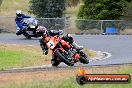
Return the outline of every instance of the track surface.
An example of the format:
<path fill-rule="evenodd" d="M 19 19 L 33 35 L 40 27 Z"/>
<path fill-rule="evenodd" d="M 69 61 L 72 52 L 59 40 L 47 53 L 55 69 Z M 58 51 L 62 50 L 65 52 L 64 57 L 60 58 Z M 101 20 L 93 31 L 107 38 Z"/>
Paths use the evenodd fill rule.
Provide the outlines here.
<path fill-rule="evenodd" d="M 113 64 L 117 64 L 132 63 L 132 36 L 130 35 L 91 35 L 93 36 L 89 35 L 75 35 L 73 36 L 77 43 L 84 46 L 86 48 L 87 48 L 97 51 L 103 51 L 108 52 L 112 54 L 112 57 L 109 58 L 104 60 L 90 62 L 89 65 L 104 65 Z M 39 44 L 38 39 L 39 38 L 34 38 L 30 40 L 25 39 L 21 34 L 21 36 L 17 36 L 14 34 L 0 34 L 0 43 L 4 43 L 17 44 L 34 45 L 35 45 Z"/>

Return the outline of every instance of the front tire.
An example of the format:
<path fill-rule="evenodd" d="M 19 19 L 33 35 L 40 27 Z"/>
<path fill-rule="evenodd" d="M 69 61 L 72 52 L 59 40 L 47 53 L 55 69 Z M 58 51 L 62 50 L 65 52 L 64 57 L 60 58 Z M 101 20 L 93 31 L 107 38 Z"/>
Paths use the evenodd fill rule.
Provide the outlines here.
<path fill-rule="evenodd" d="M 62 60 L 62 62 L 63 62 L 69 66 L 73 66 L 75 64 L 69 60 L 64 56 L 63 57 L 62 52 L 61 54 L 59 50 L 58 49 L 55 53 L 55 54 L 58 58 Z"/>
<path fill-rule="evenodd" d="M 82 56 L 81 55 L 79 61 L 84 64 L 88 64 L 89 62 L 90 61 L 86 58 Z"/>
<path fill-rule="evenodd" d="M 57 60 L 57 57 L 56 59 L 53 55 L 51 62 L 52 66 L 55 67 L 53 66 L 57 66 L 61 63 Z"/>

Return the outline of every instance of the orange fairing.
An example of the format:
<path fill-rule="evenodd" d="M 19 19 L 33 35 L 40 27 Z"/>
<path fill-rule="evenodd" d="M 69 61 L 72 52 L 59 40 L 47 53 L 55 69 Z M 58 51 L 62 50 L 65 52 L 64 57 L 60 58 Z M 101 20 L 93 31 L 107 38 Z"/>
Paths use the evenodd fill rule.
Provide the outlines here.
<path fill-rule="evenodd" d="M 70 49 L 70 45 L 66 42 L 63 40 L 61 40 L 62 47 L 63 46 L 64 46 L 68 48 L 69 49 Z"/>
<path fill-rule="evenodd" d="M 79 70 L 78 75 L 85 75 L 86 73 L 84 69 L 80 67 L 79 66 L 78 72 Z"/>
<path fill-rule="evenodd" d="M 77 62 L 79 60 L 80 56 L 79 54 L 75 54 L 74 57 L 75 62 Z"/>
<path fill-rule="evenodd" d="M 55 37 L 46 37 L 44 40 L 45 44 L 46 42 L 47 47 L 51 49 L 51 50 L 55 48 L 55 47 L 59 41 L 59 38 Z"/>
<path fill-rule="evenodd" d="M 51 37 L 51 39 L 54 43 L 56 45 L 59 41 L 59 37 L 58 39 L 55 35 L 55 37 Z"/>
<path fill-rule="evenodd" d="M 49 42 L 50 38 L 51 37 L 46 37 L 44 40 L 45 43 Z"/>

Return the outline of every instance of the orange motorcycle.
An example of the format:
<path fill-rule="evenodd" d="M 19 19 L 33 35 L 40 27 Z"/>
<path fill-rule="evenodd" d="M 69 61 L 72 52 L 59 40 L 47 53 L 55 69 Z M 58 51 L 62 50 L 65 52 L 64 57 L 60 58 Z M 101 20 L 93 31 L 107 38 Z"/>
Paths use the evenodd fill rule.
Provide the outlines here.
<path fill-rule="evenodd" d="M 89 63 L 89 59 L 88 61 L 86 54 L 81 51 L 82 50 L 78 51 L 71 46 L 68 42 L 64 41 L 61 37 L 56 36 L 52 36 L 48 37 L 48 36 L 44 38 L 43 37 L 43 41 L 50 50 L 52 50 L 52 57 L 53 55 L 55 62 L 56 60 L 56 64 L 52 65 L 54 64 L 51 65 L 56 66 L 57 66 L 61 63 L 59 62 L 63 62 L 69 66 L 73 66 L 74 64 L 75 63 L 79 61 L 82 63 L 87 64 Z M 52 63 L 52 61 L 50 62 Z"/>

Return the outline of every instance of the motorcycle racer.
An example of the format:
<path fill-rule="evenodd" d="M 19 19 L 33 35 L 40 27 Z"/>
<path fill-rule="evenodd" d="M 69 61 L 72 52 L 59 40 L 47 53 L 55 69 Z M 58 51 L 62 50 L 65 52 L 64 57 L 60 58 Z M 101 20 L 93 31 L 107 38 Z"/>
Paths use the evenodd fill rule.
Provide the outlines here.
<path fill-rule="evenodd" d="M 16 24 L 16 35 L 20 35 L 20 31 L 23 29 L 25 29 L 25 26 L 22 26 L 22 22 L 24 18 L 31 18 L 31 17 L 24 14 L 23 14 L 21 10 L 17 10 L 16 12 L 16 16 L 15 20 Z"/>
<path fill-rule="evenodd" d="M 58 35 L 58 36 L 62 34 L 62 31 L 48 30 L 43 26 L 38 26 L 37 30 L 36 28 L 36 33 L 40 36 L 42 36 L 41 40 L 40 38 L 39 40 L 41 48 L 43 52 L 43 54 L 47 55 L 48 53 L 48 48 L 44 42 L 43 43 L 43 38 L 45 38 L 47 36 L 54 36 Z"/>
<path fill-rule="evenodd" d="M 83 49 L 82 46 L 77 45 L 73 39 L 74 38 L 70 35 L 72 34 L 68 34 L 61 37 L 60 36 L 56 37 L 58 36 L 54 36 L 50 35 L 50 32 L 55 35 L 58 35 L 53 32 L 55 31 L 46 31 L 48 30 L 44 27 L 40 27 L 45 29 L 41 31 L 41 33 L 38 33 L 42 35 L 42 39 L 39 40 L 41 48 L 42 48 L 43 54 L 47 55 L 48 54 L 48 50 L 49 48 L 46 44 L 46 42 L 48 40 L 45 40 L 47 37 L 52 38 L 50 37 L 60 38 L 61 40 L 62 45 L 65 46 L 69 47 L 68 48 L 68 49 L 73 48 L 77 50 L 79 50 Z M 52 56 L 51 62 L 52 66 L 57 66 L 61 63 L 57 60 L 57 57 L 53 55 Z M 59 34 L 59 30 L 57 33 Z M 38 29 L 39 31 L 40 32 L 40 29 Z M 43 40 L 44 40 L 46 41 L 44 42 Z M 68 43 L 69 44 L 66 43 L 67 41 Z M 72 46 L 69 45 L 70 43 L 71 45 Z M 72 63 L 74 63 L 73 61 Z M 63 44 L 64 42 L 64 45 Z"/>
<path fill-rule="evenodd" d="M 49 31 L 45 27 L 43 27 L 44 30 L 41 31 L 41 33 L 38 33 L 42 35 L 42 39 L 39 40 L 40 43 L 40 46 L 41 46 L 42 50 L 43 51 L 43 54 L 47 55 L 48 54 L 48 49 L 45 43 L 43 42 L 43 38 L 45 38 L 45 36 L 55 36 L 58 35 L 58 36 L 62 34 L 62 31 L 54 31 L 54 30 L 50 30 Z M 62 36 L 62 38 L 65 41 L 69 42 L 75 49 L 80 50 L 83 49 L 83 46 L 79 46 L 74 40 L 71 34 L 69 34 Z M 40 32 L 40 29 L 39 32 Z M 41 27 L 42 28 L 42 27 Z M 39 28 L 38 28 L 39 29 Z"/>
<path fill-rule="evenodd" d="M 79 50 L 83 49 L 83 46 L 79 46 L 74 40 L 71 34 L 66 34 L 68 35 L 65 35 L 61 38 L 64 40 L 70 43 L 75 49 Z"/>

